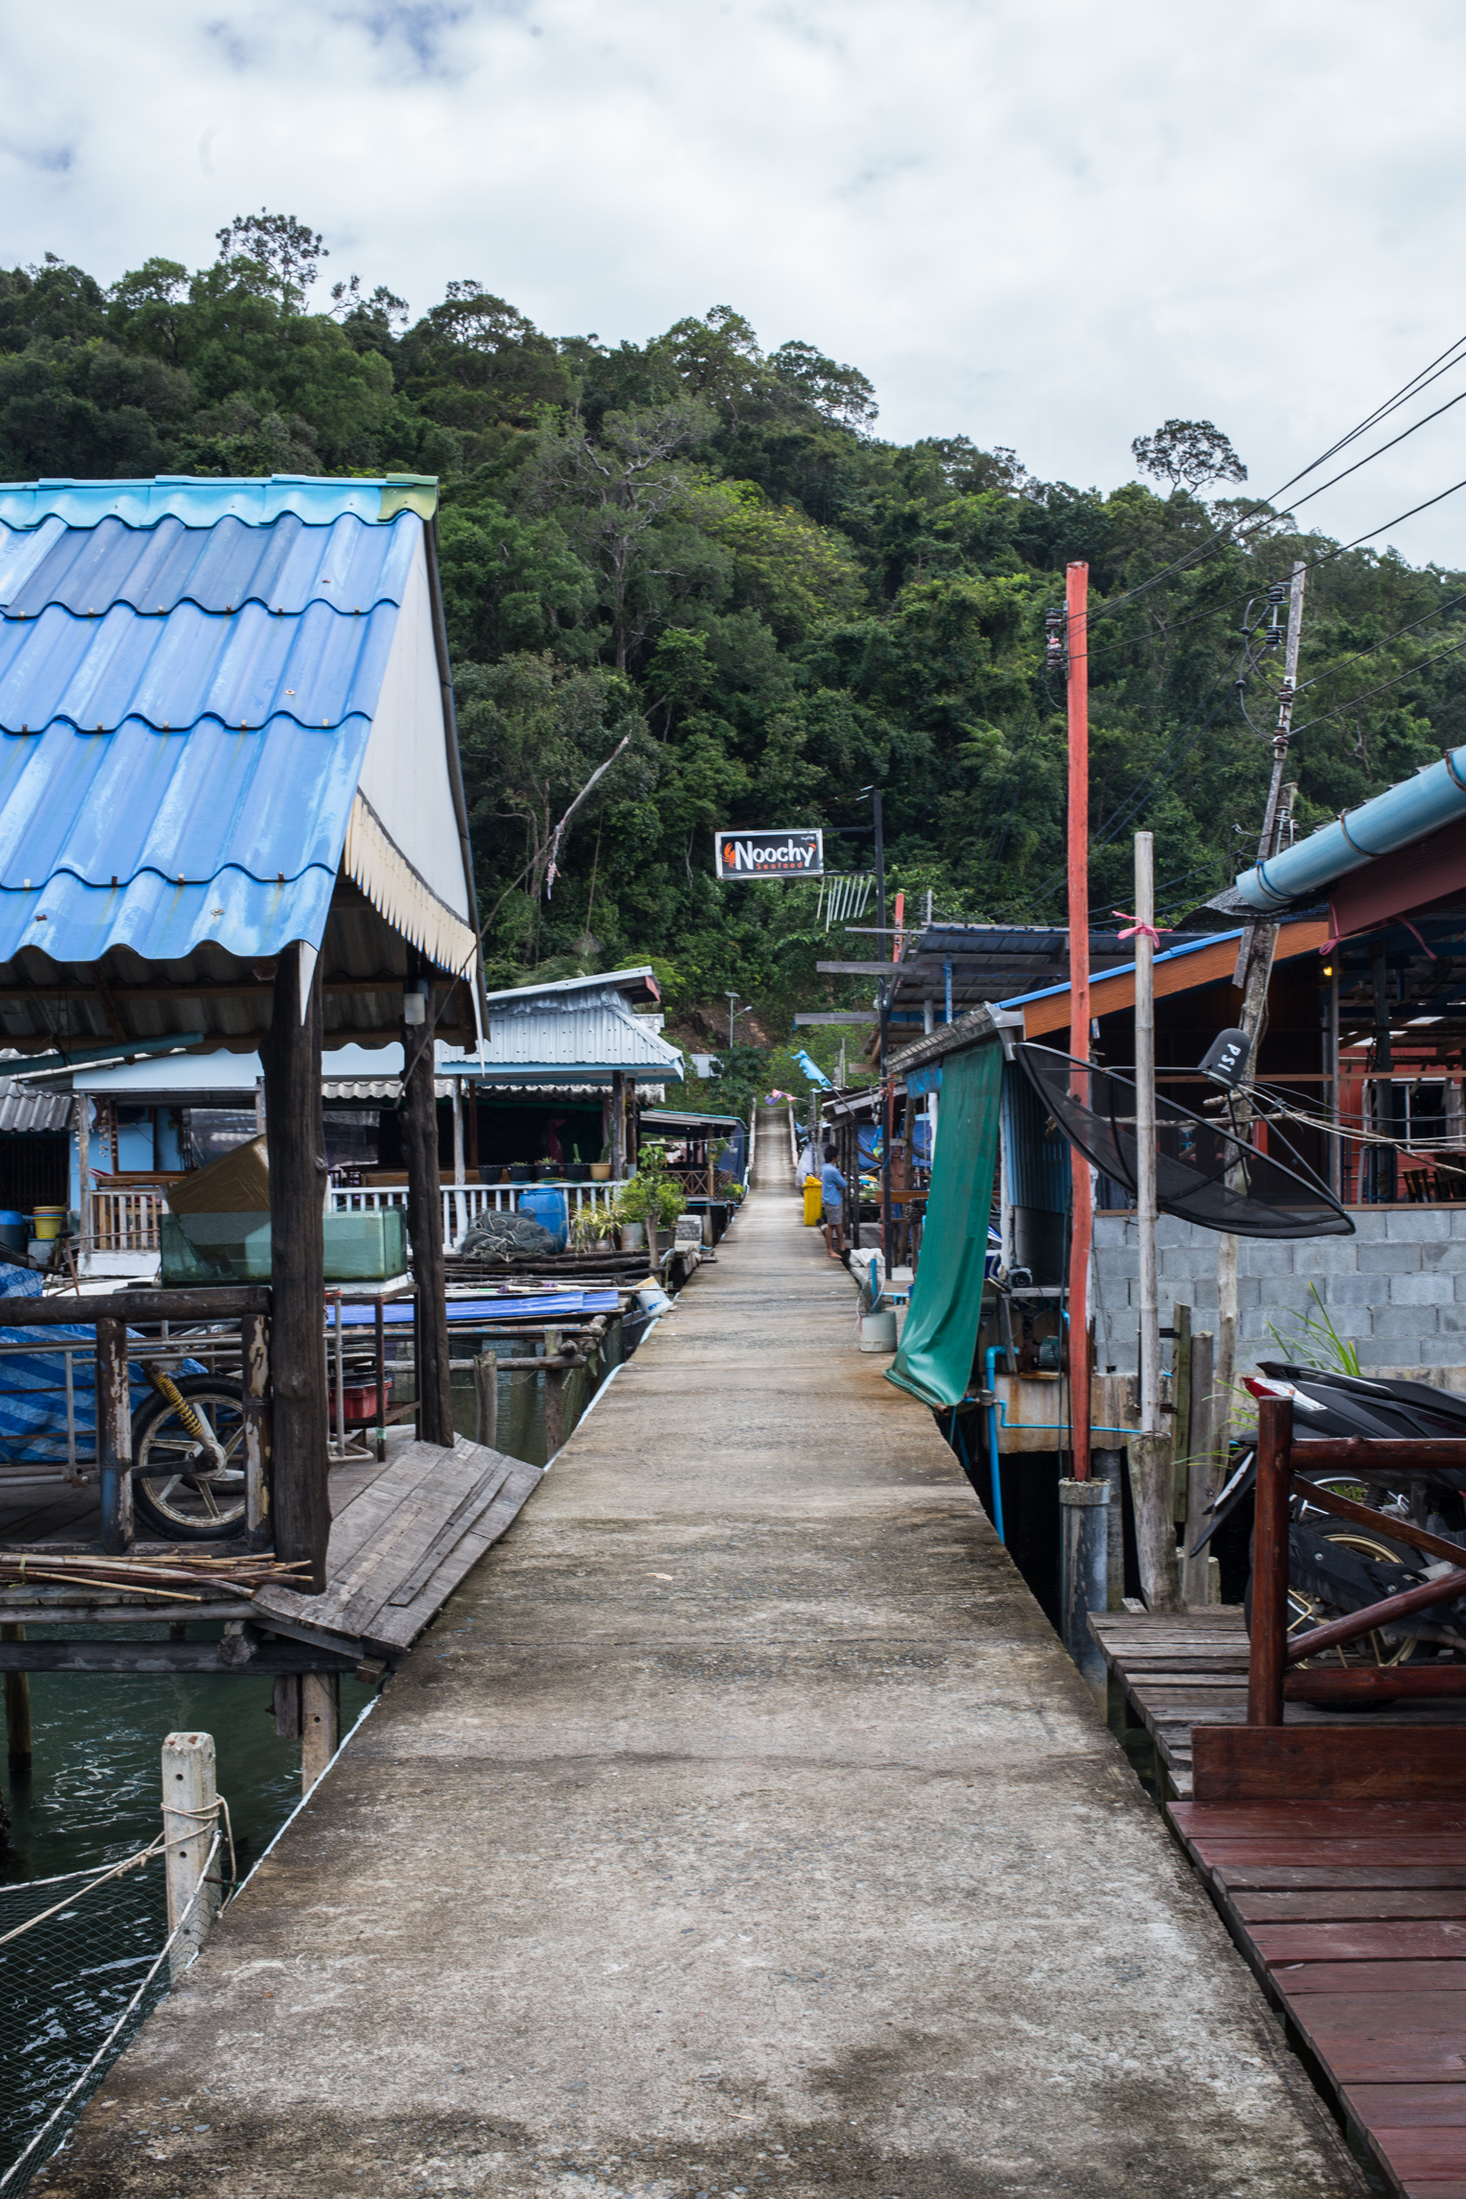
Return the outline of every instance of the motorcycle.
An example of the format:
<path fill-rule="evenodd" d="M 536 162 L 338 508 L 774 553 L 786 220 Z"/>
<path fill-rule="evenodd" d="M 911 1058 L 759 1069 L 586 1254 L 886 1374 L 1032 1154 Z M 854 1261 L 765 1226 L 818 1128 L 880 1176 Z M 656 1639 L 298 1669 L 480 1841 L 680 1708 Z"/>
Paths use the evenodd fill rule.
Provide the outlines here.
<path fill-rule="evenodd" d="M 1451 1564 L 1389 1537 L 1388 1530 L 1344 1521 L 1308 1499 L 1308 1482 L 1461 1546 L 1466 1567 L 1466 1469 L 1434 1467 L 1395 1474 L 1389 1486 L 1324 1469 L 1312 1474 L 1295 1450 L 1295 1474 L 1305 1485 L 1290 1498 L 1288 1632 L 1295 1639 L 1336 1618 L 1453 1571 Z M 1357 1377 L 1281 1362 L 1265 1362 L 1243 1384 L 1255 1397 L 1291 1399 L 1295 1447 L 1323 1438 L 1466 1439 L 1466 1399 L 1422 1383 Z M 1466 1597 L 1424 1608 L 1305 1663 L 1342 1667 L 1368 1665 L 1394 1668 L 1466 1655 Z M 1206 1529 L 1193 1548 L 1196 1555 L 1245 1499 L 1256 1482 L 1256 1451 L 1251 1448 L 1214 1501 Z M 1251 1582 L 1244 1606 L 1250 1628 Z"/>

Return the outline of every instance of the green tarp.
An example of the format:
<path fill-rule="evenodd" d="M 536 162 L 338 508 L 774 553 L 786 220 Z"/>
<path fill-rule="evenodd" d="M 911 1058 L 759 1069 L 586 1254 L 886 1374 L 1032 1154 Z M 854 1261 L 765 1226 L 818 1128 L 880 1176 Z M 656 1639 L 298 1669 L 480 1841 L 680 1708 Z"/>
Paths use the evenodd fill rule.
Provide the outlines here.
<path fill-rule="evenodd" d="M 885 1378 L 933 1407 L 950 1408 L 966 1394 L 978 1335 L 997 1146 L 1003 1063 L 1002 1046 L 996 1042 L 950 1057 L 943 1065 L 936 1150 L 919 1261 L 900 1348 Z"/>

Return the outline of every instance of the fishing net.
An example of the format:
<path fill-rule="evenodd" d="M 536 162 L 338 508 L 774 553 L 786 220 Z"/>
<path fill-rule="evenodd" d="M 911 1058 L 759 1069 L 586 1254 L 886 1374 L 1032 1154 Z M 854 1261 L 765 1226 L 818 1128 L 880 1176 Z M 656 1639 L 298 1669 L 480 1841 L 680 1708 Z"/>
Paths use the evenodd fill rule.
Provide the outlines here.
<path fill-rule="evenodd" d="M 1159 1092 L 1155 1102 L 1157 1209 L 1216 1232 L 1261 1238 L 1284 1239 L 1353 1234 L 1354 1224 L 1346 1212 L 1290 1148 L 1291 1167 Z M 1096 1166 L 1133 1194 L 1138 1190 L 1137 1093 L 1132 1079 L 1030 1042 L 1018 1042 L 1014 1053 L 1060 1129 Z"/>
<path fill-rule="evenodd" d="M 168 1931 L 164 1852 L 161 1838 L 120 1865 L 0 1887 L 0 2199 L 16 2199 L 70 2130 L 83 2106 L 170 1985 L 174 1964 L 191 1960 L 200 1930 L 200 1916 L 217 1883 L 222 1845 L 216 1835 L 195 1900 L 172 1934 Z"/>
<path fill-rule="evenodd" d="M 553 1252 L 558 1249 L 557 1238 L 531 1217 L 517 1213 L 500 1211 L 487 1213 L 468 1230 L 458 1249 L 463 1254 L 507 1259 Z"/>

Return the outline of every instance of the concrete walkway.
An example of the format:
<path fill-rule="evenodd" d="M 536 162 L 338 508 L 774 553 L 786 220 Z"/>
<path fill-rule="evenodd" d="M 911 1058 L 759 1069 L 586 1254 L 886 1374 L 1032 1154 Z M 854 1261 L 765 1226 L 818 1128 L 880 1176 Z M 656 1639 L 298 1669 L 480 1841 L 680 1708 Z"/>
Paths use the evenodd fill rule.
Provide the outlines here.
<path fill-rule="evenodd" d="M 76 2199 L 228 2193 L 231 2199 L 306 2199 L 315 2194 L 868 2194 L 877 2199 L 1060 2193 L 1118 2199 L 1310 2199 L 1364 2189 L 1216 1918 L 1145 1799 L 931 1423 L 853 1344 L 853 1292 L 786 1191 L 756 1194 L 724 1245 L 593 1410 L 510 1535 L 472 1575 L 174 1995 L 118 2067 L 38 2189 Z"/>

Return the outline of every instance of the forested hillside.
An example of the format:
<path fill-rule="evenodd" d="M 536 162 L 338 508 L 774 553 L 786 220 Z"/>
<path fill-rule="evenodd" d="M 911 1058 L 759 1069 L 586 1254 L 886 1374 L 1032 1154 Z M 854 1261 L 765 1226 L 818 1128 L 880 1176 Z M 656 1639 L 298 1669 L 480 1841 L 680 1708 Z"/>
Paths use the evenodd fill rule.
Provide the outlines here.
<path fill-rule="evenodd" d="M 710 835 L 717 824 L 824 824 L 835 866 L 870 867 L 868 785 L 884 787 L 891 880 L 948 915 L 1015 921 L 1062 920 L 1064 693 L 1044 676 L 1044 610 L 1061 599 L 1066 560 L 1089 560 L 1095 610 L 1177 566 L 1095 626 L 1091 664 L 1095 910 L 1128 905 L 1131 831 L 1155 830 L 1162 909 L 1177 914 L 1226 881 L 1254 851 L 1270 750 L 1245 721 L 1236 689 L 1244 605 L 1311 558 L 1297 762 L 1304 830 L 1466 738 L 1466 582 L 1368 547 L 1342 552 L 1223 478 L 1100 493 L 1031 477 L 1011 451 L 956 435 L 899 448 L 878 436 L 876 395 L 863 375 L 799 339 L 769 350 L 738 312 L 721 306 L 637 345 L 547 335 L 476 281 L 460 281 L 416 322 L 389 292 L 324 279 L 321 241 L 285 217 L 260 216 L 221 231 L 219 260 L 198 272 L 159 258 L 109 288 L 59 262 L 0 274 L 0 476 L 409 471 L 441 475 L 443 568 L 491 983 L 652 955 L 666 966 L 675 1003 L 740 991 L 777 1015 L 823 996 L 812 889 L 715 885 Z M 555 827 L 592 772 L 614 759 L 554 845 Z M 1258 728 L 1272 718 L 1257 670 L 1245 699 Z"/>

